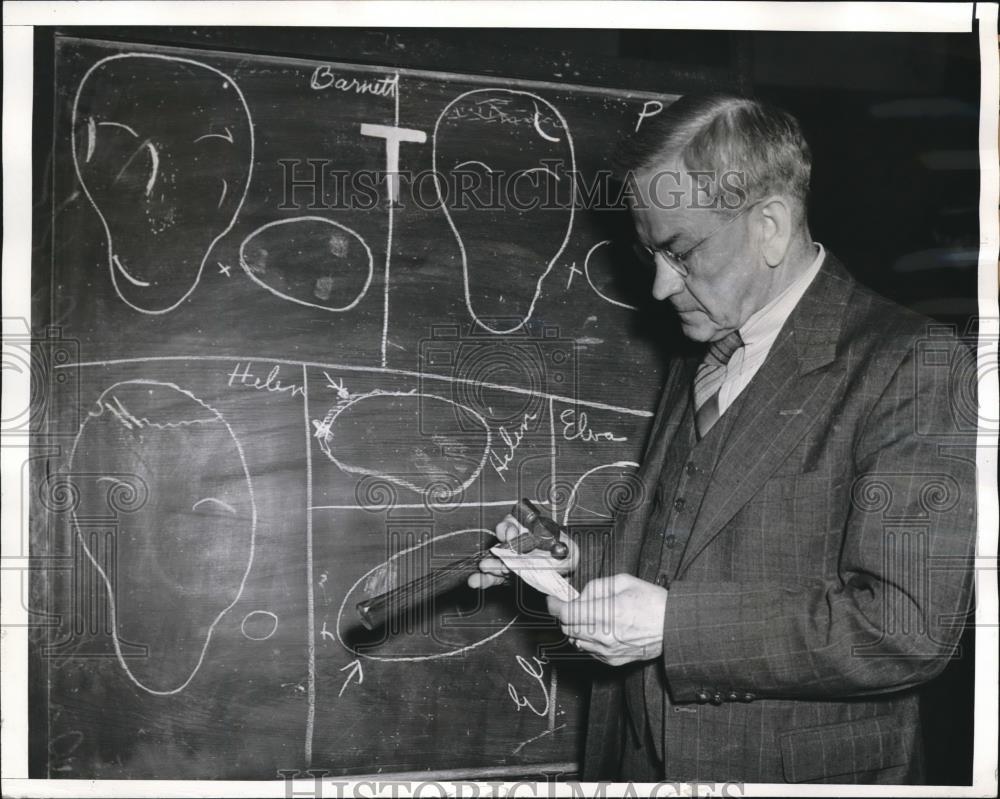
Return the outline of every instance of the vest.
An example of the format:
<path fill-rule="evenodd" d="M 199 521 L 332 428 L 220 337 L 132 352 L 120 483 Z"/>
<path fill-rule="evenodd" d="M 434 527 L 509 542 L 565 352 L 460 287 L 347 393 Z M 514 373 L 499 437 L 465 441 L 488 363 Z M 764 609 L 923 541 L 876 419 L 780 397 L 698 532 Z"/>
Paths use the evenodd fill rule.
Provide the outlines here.
<path fill-rule="evenodd" d="M 667 449 L 666 457 L 654 491 L 653 507 L 647 521 L 639 556 L 638 578 L 668 588 L 674 578 L 720 456 L 747 392 L 743 390 L 704 438 L 697 440 L 693 399 L 689 396 L 685 412 Z M 655 745 L 658 757 L 663 760 L 663 726 L 668 686 L 659 659 L 642 664 L 625 677 L 625 700 L 629 726 L 638 743 L 644 742 L 647 730 Z"/>

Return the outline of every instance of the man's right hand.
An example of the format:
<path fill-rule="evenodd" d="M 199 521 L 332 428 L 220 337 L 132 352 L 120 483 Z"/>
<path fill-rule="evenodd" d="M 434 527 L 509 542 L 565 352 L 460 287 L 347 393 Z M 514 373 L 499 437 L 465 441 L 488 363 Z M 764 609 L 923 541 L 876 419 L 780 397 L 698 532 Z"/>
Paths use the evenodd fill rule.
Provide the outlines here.
<path fill-rule="evenodd" d="M 472 588 L 486 588 L 508 582 L 510 571 L 498 558 L 487 556 L 479 561 L 479 571 L 469 576 L 468 583 Z M 558 573 L 564 575 L 574 571 L 579 561 L 579 549 L 569 536 L 564 535 L 560 538 L 567 546 L 569 551 L 566 558 L 559 560 L 542 550 L 535 550 L 532 554 L 551 564 L 551 568 Z M 505 543 L 528 531 L 509 513 L 495 528 L 495 535 L 501 543 Z"/>

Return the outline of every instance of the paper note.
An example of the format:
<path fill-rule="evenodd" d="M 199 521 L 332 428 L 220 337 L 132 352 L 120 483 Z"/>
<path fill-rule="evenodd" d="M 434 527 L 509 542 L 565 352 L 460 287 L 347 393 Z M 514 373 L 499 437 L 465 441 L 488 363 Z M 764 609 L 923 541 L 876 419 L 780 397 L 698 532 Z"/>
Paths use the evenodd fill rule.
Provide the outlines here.
<path fill-rule="evenodd" d="M 489 551 L 496 556 L 512 571 L 528 584 L 545 594 L 554 596 L 564 601 L 570 601 L 579 597 L 579 592 L 561 575 L 553 568 L 551 556 L 542 557 L 532 553 L 522 554 L 515 552 L 503 545 L 496 545 Z"/>

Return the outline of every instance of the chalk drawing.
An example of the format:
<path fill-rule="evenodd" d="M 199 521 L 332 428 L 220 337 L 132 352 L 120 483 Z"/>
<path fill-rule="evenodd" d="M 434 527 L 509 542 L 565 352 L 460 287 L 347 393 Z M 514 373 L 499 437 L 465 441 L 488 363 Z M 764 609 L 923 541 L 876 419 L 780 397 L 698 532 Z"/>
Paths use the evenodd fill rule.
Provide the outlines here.
<path fill-rule="evenodd" d="M 104 390 L 81 425 L 74 439 L 69 456 L 70 472 L 74 470 L 78 447 L 88 425 L 103 417 L 106 412 L 125 428 L 131 430 L 150 428 L 162 430 L 176 430 L 190 425 L 221 424 L 231 438 L 239 458 L 246 486 L 251 513 L 247 562 L 235 594 L 210 623 L 200 648 L 196 662 L 187 677 L 177 685 L 167 688 L 158 688 L 146 684 L 136 677 L 123 655 L 119 637 L 117 599 L 114 589 L 102 565 L 91 552 L 74 511 L 73 522 L 78 539 L 84 552 L 100 575 L 108 594 L 112 639 L 117 659 L 128 678 L 139 688 L 153 695 L 164 696 L 180 693 L 189 685 L 201 667 L 216 627 L 241 598 L 254 559 L 257 516 L 253 487 L 242 445 L 229 424 L 218 411 L 190 392 L 173 383 L 153 380 L 135 379 L 116 383 Z M 127 391 L 138 387 L 148 388 L 150 392 L 157 391 L 175 392 L 189 401 L 199 414 L 199 418 L 157 422 L 133 412 L 115 394 Z M 175 413 L 176 400 L 166 404 Z"/>
<path fill-rule="evenodd" d="M 349 311 L 359 304 L 369 289 L 374 273 L 372 252 L 365 240 L 355 231 L 347 226 L 321 216 L 303 216 L 272 221 L 256 229 L 244 239 L 239 248 L 240 266 L 255 283 L 282 299 L 301 305 L 331 312 Z M 347 257 L 351 238 L 361 246 L 361 257 L 352 261 Z M 350 287 L 347 297 L 331 298 L 344 283 Z M 361 280 L 351 272 L 355 269 L 365 276 Z M 288 237 L 272 233 L 279 228 L 286 228 L 280 232 Z M 291 284 L 281 289 L 273 283 Z M 306 249 L 309 243 L 314 245 L 315 252 Z M 286 233 L 287 226 L 299 228 Z M 279 251 L 284 245 L 288 252 Z M 262 238 L 267 247 L 258 242 Z M 298 242 L 299 236 L 307 240 Z"/>
<path fill-rule="evenodd" d="M 254 610 L 245 615 L 241 623 L 241 632 L 248 640 L 259 641 L 266 640 L 273 636 L 278 626 L 278 618 L 276 614 L 265 610 Z M 248 624 L 251 629 L 248 631 Z"/>
<path fill-rule="evenodd" d="M 254 128 L 251 113 L 240 87 L 229 75 L 201 61 L 155 53 L 122 53 L 101 58 L 86 71 L 76 91 L 72 108 L 71 155 L 77 179 L 99 220 L 106 239 L 108 269 L 115 292 L 126 305 L 143 314 L 165 314 L 177 308 L 197 287 L 207 260 L 216 243 L 232 229 L 244 203 L 251 180 L 254 158 Z M 186 149 L 207 139 L 222 140 L 235 147 L 227 161 L 213 150 L 214 163 L 230 169 L 230 181 L 220 177 L 223 185 L 217 208 L 221 209 L 234 178 L 243 186 L 220 215 L 214 236 L 207 243 L 192 232 L 211 220 L 191 203 L 199 200 L 204 191 L 185 191 L 183 180 L 202 180 L 206 170 L 198 169 L 196 153 Z M 203 135 L 171 140 L 166 127 L 141 134 L 137 129 L 143 112 L 159 102 L 182 103 L 188 95 L 190 109 L 170 106 L 170 112 L 179 115 L 190 110 L 190 125 L 211 124 L 221 112 L 233 115 L 223 134 L 210 131 Z M 115 158 L 94 158 L 104 139 L 99 129 L 120 130 L 141 141 L 118 171 L 110 185 L 102 173 Z M 144 201 L 121 193 L 115 184 L 140 153 L 147 157 L 148 176 L 144 185 Z M 138 93 L 129 108 L 118 105 L 119 85 L 139 83 L 146 76 L 157 79 L 149 84 L 174 93 L 165 98 Z M 165 181 L 159 181 L 164 151 L 172 152 L 171 173 Z M 177 211 L 190 214 L 189 229 L 172 229 Z M 97 119 L 102 114 L 133 115 L 130 124 L 117 119 Z M 77 130 L 86 130 L 86 145 L 82 164 Z M 120 151 L 122 143 L 107 139 L 112 156 Z"/>
<path fill-rule="evenodd" d="M 604 240 L 592 246 L 586 255 L 584 263 L 584 272 L 587 280 L 594 293 L 607 302 L 616 306 L 635 311 L 636 307 L 614 299 L 601 292 L 594 283 L 590 273 L 590 259 L 594 252 L 602 246 L 610 244 L 612 240 Z"/>
<path fill-rule="evenodd" d="M 565 525 L 569 523 L 569 517 L 577 500 L 578 490 L 585 479 L 596 472 L 604 469 L 615 468 L 638 468 L 638 463 L 631 461 L 616 461 L 616 462 L 600 465 L 586 471 L 575 483 L 569 496 L 565 510 L 563 515 L 562 524 Z"/>
<path fill-rule="evenodd" d="M 499 637 L 513 626 L 518 618 L 517 614 L 502 627 L 480 640 L 456 649 L 430 655 L 408 656 L 376 655 L 358 652 L 345 641 L 341 632 L 348 603 L 357 589 L 378 571 L 387 568 L 393 561 L 418 549 L 455 536 L 471 533 L 492 533 L 480 528 L 469 528 L 446 533 L 398 552 L 386 561 L 379 564 L 358 578 L 347 591 L 338 611 L 336 623 L 336 635 L 342 646 L 357 657 L 375 661 L 398 662 L 412 662 L 436 660 L 451 657 L 461 656 L 472 650 L 483 646 Z M 355 602 L 360 600 L 355 598 Z"/>
<path fill-rule="evenodd" d="M 509 334 L 520 330 L 532 316 L 541 293 L 543 283 L 567 245 L 572 229 L 574 217 L 574 203 L 569 203 L 566 229 L 561 242 L 534 282 L 534 288 L 530 302 L 518 323 L 510 327 L 500 328 L 491 326 L 482 320 L 473 305 L 472 292 L 470 285 L 470 259 L 474 259 L 479 253 L 470 253 L 446 202 L 447 192 L 443 189 L 440 175 L 448 171 L 473 163 L 482 164 L 488 171 L 493 171 L 482 161 L 463 160 L 454 166 L 439 163 L 440 138 L 442 131 L 442 123 L 456 121 L 452 111 L 480 97 L 486 97 L 488 102 L 496 98 L 501 99 L 501 105 L 516 100 L 521 103 L 530 102 L 535 110 L 531 117 L 535 131 L 542 140 L 549 142 L 562 142 L 562 138 L 556 138 L 546 133 L 540 126 L 540 104 L 548 109 L 558 122 L 564 134 L 570 165 L 570 175 L 575 173 L 575 150 L 566 120 L 556 108 L 539 96 L 527 91 L 494 88 L 472 90 L 461 94 L 449 103 L 441 113 L 435 124 L 432 140 L 432 167 L 435 187 L 439 203 L 458 245 L 461 259 L 465 303 L 470 316 L 479 327 L 496 334 Z M 515 118 L 505 110 L 499 119 Z M 511 268 L 524 267 L 515 263 Z M 536 168 L 551 173 L 547 168 Z M 462 124 L 472 124 L 462 119 Z"/>
<path fill-rule="evenodd" d="M 425 393 L 376 390 L 342 400 L 321 420 L 313 420 L 314 436 L 325 455 L 345 473 L 374 476 L 396 485 L 407 488 L 424 496 L 432 494 L 435 502 L 443 502 L 460 495 L 478 478 L 489 457 L 491 448 L 491 437 L 490 426 L 484 417 L 476 411 L 449 398 Z M 363 402 L 386 397 L 404 398 L 409 403 L 416 403 L 416 413 L 426 409 L 426 401 L 441 402 L 454 406 L 467 413 L 482 425 L 485 435 L 482 455 L 474 469 L 459 485 L 448 485 L 458 481 L 449 473 L 437 472 L 441 477 L 453 478 L 445 482 L 434 482 L 428 486 L 417 485 L 402 475 L 388 473 L 356 464 L 348 464 L 336 456 L 336 442 L 335 423 L 345 412 Z M 380 451 L 379 441 L 369 441 L 369 448 L 373 451 Z M 394 435 L 392 426 L 383 423 L 382 428 Z"/>

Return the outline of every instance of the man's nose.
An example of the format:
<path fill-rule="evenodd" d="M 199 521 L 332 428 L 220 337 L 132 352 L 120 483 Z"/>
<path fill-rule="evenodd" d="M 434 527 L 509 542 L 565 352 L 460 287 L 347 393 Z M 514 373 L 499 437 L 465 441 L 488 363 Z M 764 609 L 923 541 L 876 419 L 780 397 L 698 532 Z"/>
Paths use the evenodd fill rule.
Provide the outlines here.
<path fill-rule="evenodd" d="M 658 300 L 663 300 L 682 291 L 684 287 L 683 278 L 670 266 L 666 263 L 662 257 L 656 256 L 656 271 L 652 291 L 654 298 Z"/>

